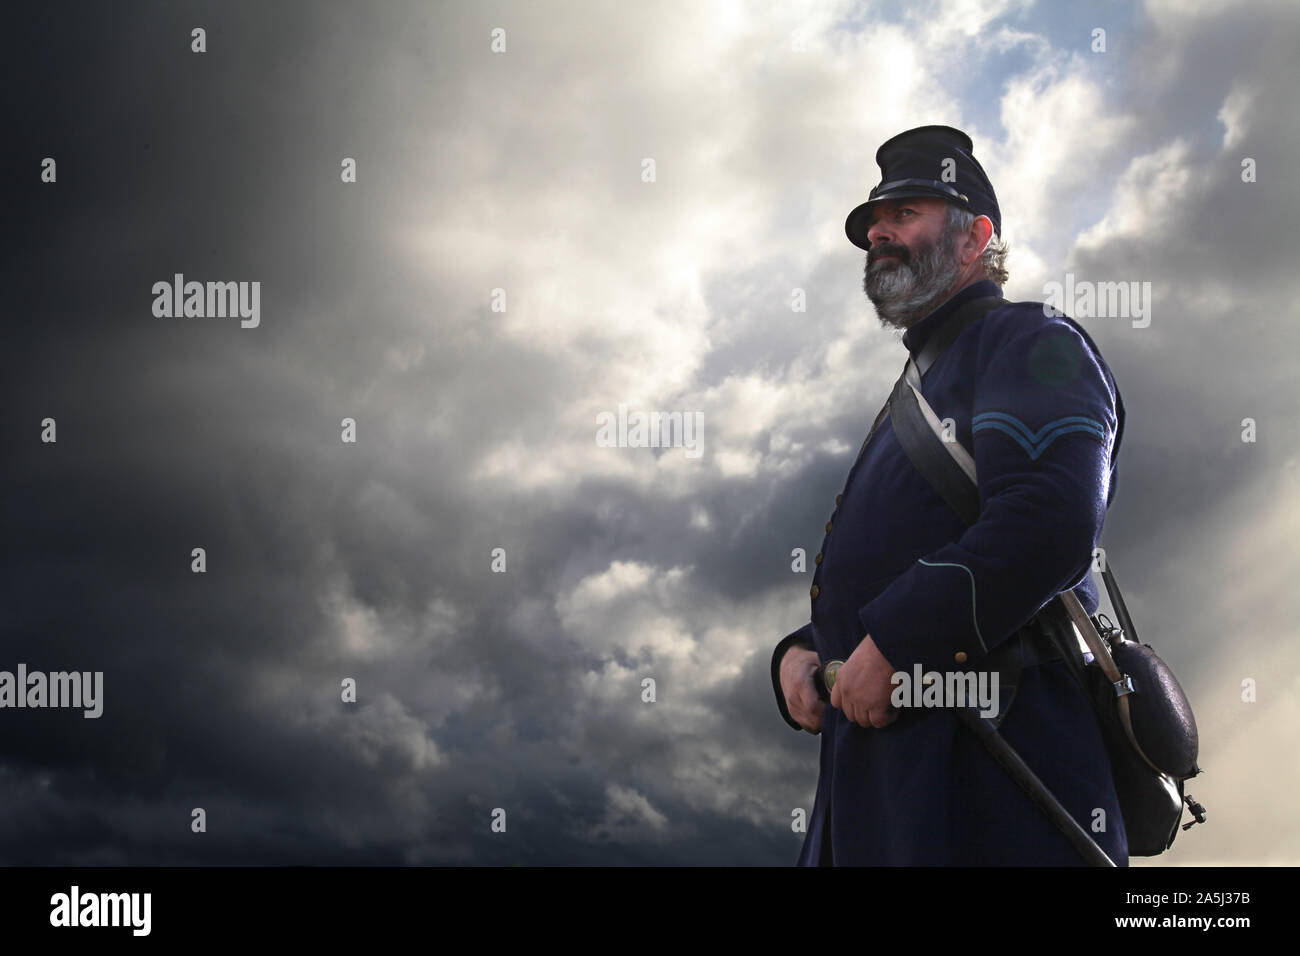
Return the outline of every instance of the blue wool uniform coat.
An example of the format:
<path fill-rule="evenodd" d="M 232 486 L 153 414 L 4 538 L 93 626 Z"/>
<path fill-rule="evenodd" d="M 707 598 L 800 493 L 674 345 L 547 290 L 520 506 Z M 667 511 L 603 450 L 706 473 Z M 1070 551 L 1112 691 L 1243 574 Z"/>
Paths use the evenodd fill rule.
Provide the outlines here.
<path fill-rule="evenodd" d="M 966 526 L 909 462 L 887 416 L 850 470 L 829 522 L 813 576 L 810 622 L 779 643 L 772 667 L 792 644 L 813 647 L 822 661 L 847 660 L 866 633 L 899 672 L 979 670 L 983 657 L 1022 627 L 1058 592 L 1072 588 L 1086 611 L 1095 614 L 1099 597 L 1090 567 L 1113 494 L 1124 410 L 1114 379 L 1090 337 L 1071 318 L 1045 315 L 1042 303 L 1013 303 L 995 309 L 966 328 L 923 376 L 922 392 L 940 419 L 953 419 L 957 438 L 976 460 L 980 519 Z M 819 785 L 799 865 L 1080 865 L 1080 857 L 951 713 L 941 709 L 905 709 L 887 729 L 862 728 L 828 705 L 822 722 Z M 1127 865 L 1127 841 L 1102 739 L 1090 704 L 1060 659 L 1027 667 L 1000 731 L 1077 821 L 1119 865 Z M 903 342 L 913 356 L 959 304 L 971 298 L 1002 294 L 996 283 L 981 280 L 966 287 L 904 334 Z M 787 723 L 798 730 L 777 684 L 777 703 Z M 1105 832 L 1094 832 L 1097 810 L 1104 811 Z"/>

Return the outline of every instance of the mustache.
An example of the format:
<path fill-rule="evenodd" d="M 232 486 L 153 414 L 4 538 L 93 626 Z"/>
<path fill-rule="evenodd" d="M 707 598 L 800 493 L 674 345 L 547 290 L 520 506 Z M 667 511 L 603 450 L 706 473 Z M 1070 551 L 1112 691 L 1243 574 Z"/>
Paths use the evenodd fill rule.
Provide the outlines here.
<path fill-rule="evenodd" d="M 895 256 L 904 264 L 909 263 L 911 257 L 906 247 L 895 244 L 884 244 L 877 246 L 872 246 L 868 251 L 867 262 L 868 266 L 872 265 L 881 258 L 887 256 Z"/>

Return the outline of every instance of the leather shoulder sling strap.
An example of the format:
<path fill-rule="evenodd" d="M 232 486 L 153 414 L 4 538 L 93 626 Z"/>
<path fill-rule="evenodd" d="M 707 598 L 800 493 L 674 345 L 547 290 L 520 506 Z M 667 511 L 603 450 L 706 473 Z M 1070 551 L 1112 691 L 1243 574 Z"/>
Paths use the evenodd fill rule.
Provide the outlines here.
<path fill-rule="evenodd" d="M 895 386 L 890 398 L 879 411 L 859 452 L 859 459 L 884 418 L 891 413 L 891 403 L 899 388 L 915 369 L 914 377 L 918 390 L 922 378 L 937 359 L 956 339 L 965 329 L 995 308 L 1008 301 L 1000 297 L 992 296 L 973 299 L 964 303 L 937 329 L 931 334 L 917 356 L 909 359 L 907 367 Z"/>

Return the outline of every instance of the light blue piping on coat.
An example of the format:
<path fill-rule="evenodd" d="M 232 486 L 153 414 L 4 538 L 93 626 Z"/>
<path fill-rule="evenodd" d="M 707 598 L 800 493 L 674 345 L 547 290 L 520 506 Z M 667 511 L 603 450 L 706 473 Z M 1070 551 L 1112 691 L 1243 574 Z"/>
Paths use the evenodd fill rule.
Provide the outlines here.
<path fill-rule="evenodd" d="M 958 563 L 941 562 L 931 563 L 922 558 L 918 558 L 919 563 L 932 567 L 939 567 L 948 566 L 961 568 L 966 571 L 971 578 L 972 596 L 972 617 L 974 628 L 982 649 L 987 653 L 988 649 L 982 637 L 978 624 L 976 613 L 976 606 L 975 581 L 973 573 L 965 565 Z"/>

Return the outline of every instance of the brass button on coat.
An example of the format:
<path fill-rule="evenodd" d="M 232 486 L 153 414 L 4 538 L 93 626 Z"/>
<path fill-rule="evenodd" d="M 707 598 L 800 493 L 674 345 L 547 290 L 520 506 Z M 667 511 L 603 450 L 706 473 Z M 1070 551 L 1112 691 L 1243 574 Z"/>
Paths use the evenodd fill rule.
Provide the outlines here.
<path fill-rule="evenodd" d="M 821 565 L 823 558 L 823 554 L 819 552 L 815 557 L 815 565 Z"/>
<path fill-rule="evenodd" d="M 828 521 L 825 527 L 826 534 L 830 532 L 832 528 L 832 522 Z"/>
<path fill-rule="evenodd" d="M 841 504 L 842 500 L 842 494 L 838 494 L 835 499 L 835 503 L 837 507 Z"/>
<path fill-rule="evenodd" d="M 810 593 L 811 597 L 815 599 L 819 593 L 819 585 L 813 585 L 810 589 Z"/>
<path fill-rule="evenodd" d="M 955 655 L 955 661 L 958 663 L 965 663 L 967 660 L 967 653 L 959 651 Z"/>

